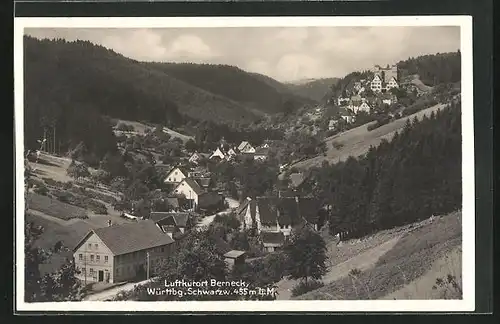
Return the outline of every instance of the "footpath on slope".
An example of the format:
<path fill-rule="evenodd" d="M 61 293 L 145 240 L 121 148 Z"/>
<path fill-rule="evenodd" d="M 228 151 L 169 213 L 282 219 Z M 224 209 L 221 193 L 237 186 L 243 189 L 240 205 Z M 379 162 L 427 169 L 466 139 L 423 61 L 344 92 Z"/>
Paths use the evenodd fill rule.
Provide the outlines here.
<path fill-rule="evenodd" d="M 366 270 L 375 265 L 375 264 L 379 258 L 393 248 L 400 238 L 402 236 L 397 236 L 385 242 L 343 262 L 329 268 L 327 273 L 323 276 L 322 281 L 325 285 L 348 275 L 350 270 L 356 268 L 362 271 Z M 300 281 L 295 280 L 284 279 L 277 283 L 278 300 L 290 300 L 292 297 L 292 288 Z"/>

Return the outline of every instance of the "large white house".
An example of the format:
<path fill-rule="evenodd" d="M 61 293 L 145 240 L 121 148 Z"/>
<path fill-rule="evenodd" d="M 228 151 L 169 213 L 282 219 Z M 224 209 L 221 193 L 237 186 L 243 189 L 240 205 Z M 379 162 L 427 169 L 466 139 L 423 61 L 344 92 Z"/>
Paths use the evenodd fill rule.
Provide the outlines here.
<path fill-rule="evenodd" d="M 75 276 L 86 283 L 97 282 L 115 283 L 130 280 L 141 274 L 146 277 L 149 272 L 150 277 L 154 275 L 158 265 L 172 253 L 176 246 L 174 239 L 168 235 L 151 220 L 139 220 L 138 222 L 115 225 L 91 230 L 82 238 L 73 251 L 73 255 L 76 268 L 80 273 Z"/>
<path fill-rule="evenodd" d="M 382 80 L 379 74 L 375 74 L 375 75 L 371 82 L 370 87 L 373 92 L 381 92 L 382 90 Z"/>

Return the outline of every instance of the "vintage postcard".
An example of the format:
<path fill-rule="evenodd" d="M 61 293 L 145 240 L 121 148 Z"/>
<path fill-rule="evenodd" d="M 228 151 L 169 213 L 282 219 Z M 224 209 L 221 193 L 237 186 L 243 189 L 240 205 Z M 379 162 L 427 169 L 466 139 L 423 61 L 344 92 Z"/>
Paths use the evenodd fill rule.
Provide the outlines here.
<path fill-rule="evenodd" d="M 474 146 L 472 82 L 472 18 L 467 16 L 398 16 L 384 17 L 47 18 L 15 18 L 16 225 L 16 310 L 43 311 L 265 312 L 336 312 L 473 311 L 475 307 L 475 267 Z"/>

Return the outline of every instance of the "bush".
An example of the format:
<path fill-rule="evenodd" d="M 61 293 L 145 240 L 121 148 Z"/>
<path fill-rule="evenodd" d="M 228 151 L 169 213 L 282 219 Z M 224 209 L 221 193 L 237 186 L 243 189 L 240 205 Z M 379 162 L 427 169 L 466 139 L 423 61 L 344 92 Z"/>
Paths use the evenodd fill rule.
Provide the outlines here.
<path fill-rule="evenodd" d="M 391 119 L 389 116 L 384 116 L 376 121 L 376 123 L 369 125 L 367 128 L 368 131 L 372 131 L 373 130 L 389 123 Z"/>
<path fill-rule="evenodd" d="M 334 149 L 338 149 L 337 150 L 342 148 L 343 146 L 344 148 L 344 144 L 336 141 L 334 141 L 332 142 L 332 146 Z"/>
<path fill-rule="evenodd" d="M 38 194 L 45 196 L 48 194 L 49 190 L 44 185 L 38 186 L 37 184 L 37 186 L 33 191 Z"/>
<path fill-rule="evenodd" d="M 107 210 L 106 206 L 102 203 L 91 198 L 80 195 L 75 195 L 70 192 L 55 190 L 52 195 L 58 200 L 65 203 L 86 209 L 88 209 L 97 214 L 107 214 Z"/>
<path fill-rule="evenodd" d="M 310 280 L 308 281 L 302 281 L 298 284 L 293 287 L 292 292 L 292 296 L 294 297 L 305 294 L 306 293 L 313 290 L 320 288 L 324 286 L 324 283 L 320 281 L 316 280 Z"/>

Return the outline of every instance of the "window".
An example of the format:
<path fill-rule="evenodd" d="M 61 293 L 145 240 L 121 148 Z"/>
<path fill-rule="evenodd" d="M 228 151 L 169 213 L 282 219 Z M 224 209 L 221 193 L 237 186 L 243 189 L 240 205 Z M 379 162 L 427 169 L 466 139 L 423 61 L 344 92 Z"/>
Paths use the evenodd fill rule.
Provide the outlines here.
<path fill-rule="evenodd" d="M 108 261 L 108 256 L 104 256 L 104 262 L 107 263 Z"/>
<path fill-rule="evenodd" d="M 179 173 L 176 171 L 175 170 L 174 175 L 177 175 Z"/>
<path fill-rule="evenodd" d="M 92 245 L 90 242 L 88 245 L 89 250 L 90 249 L 92 249 Z"/>
<path fill-rule="evenodd" d="M 120 273 L 120 268 L 116 268 L 116 274 L 119 275 Z"/>
<path fill-rule="evenodd" d="M 100 262 L 100 255 L 96 255 L 96 261 L 99 262 Z"/>
<path fill-rule="evenodd" d="M 94 255 L 90 255 L 90 259 L 92 263 L 94 260 Z"/>
<path fill-rule="evenodd" d="M 90 268 L 89 271 L 90 276 L 93 276 L 94 272 L 94 269 L 92 268 Z"/>
<path fill-rule="evenodd" d="M 94 247 L 97 251 L 98 247 L 98 244 L 94 244 Z"/>
<path fill-rule="evenodd" d="M 83 255 L 81 254 L 79 254 L 79 259 L 80 261 L 83 260 Z"/>
<path fill-rule="evenodd" d="M 162 246 L 161 250 L 162 254 L 164 252 L 164 248 Z"/>

